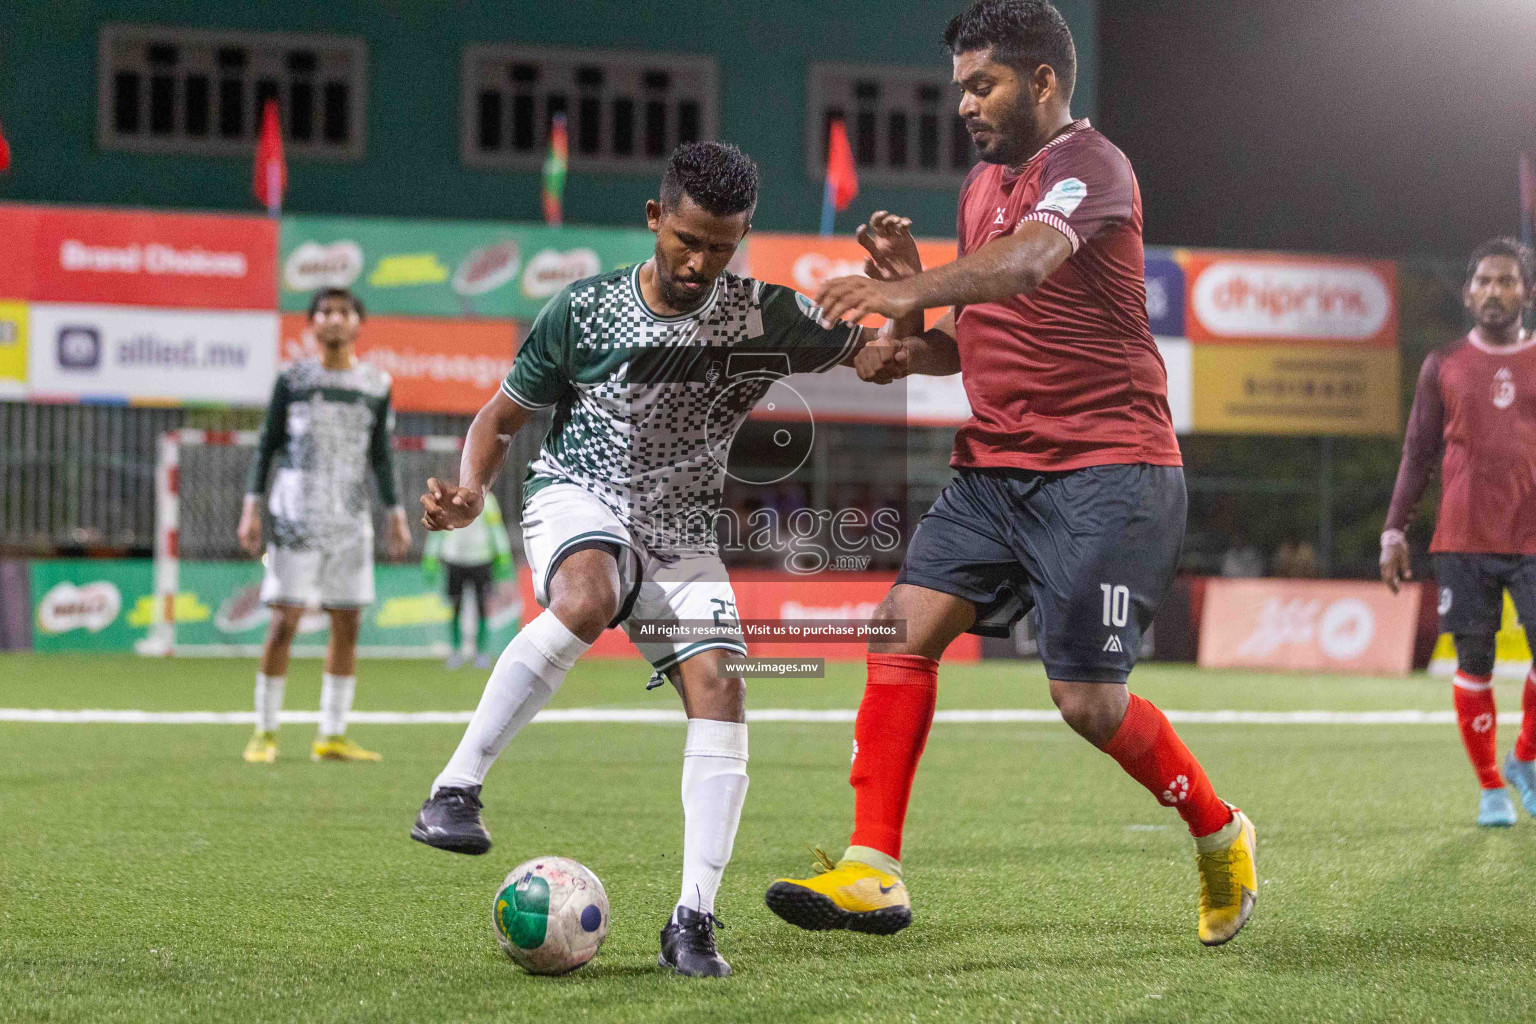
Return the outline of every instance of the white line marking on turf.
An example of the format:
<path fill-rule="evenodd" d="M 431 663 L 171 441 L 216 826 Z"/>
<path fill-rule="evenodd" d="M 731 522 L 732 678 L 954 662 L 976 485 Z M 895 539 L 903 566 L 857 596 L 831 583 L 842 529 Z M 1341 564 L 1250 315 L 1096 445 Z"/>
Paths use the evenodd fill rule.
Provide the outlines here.
<path fill-rule="evenodd" d="M 1297 725 L 1376 725 L 1399 724 L 1448 725 L 1456 722 L 1453 711 L 1390 710 L 1349 712 L 1320 710 L 1276 711 L 1166 711 L 1169 721 L 1182 724 Z M 254 712 L 109 710 L 101 709 L 72 710 L 0 708 L 0 722 L 71 724 L 254 724 Z M 542 710 L 533 723 L 558 724 L 620 723 L 627 724 L 683 724 L 686 720 L 683 711 L 671 709 L 573 708 Z M 1040 709 L 943 710 L 935 713 L 934 722 L 967 724 L 1058 723 L 1057 711 Z M 360 724 L 465 724 L 471 719 L 472 711 L 427 711 L 423 712 L 353 711 L 348 720 Z M 856 712 L 852 709 L 763 709 L 747 712 L 748 722 L 853 723 Z M 317 723 L 319 718 L 317 711 L 283 711 L 281 721 L 291 723 Z M 1516 711 L 1497 715 L 1500 725 L 1520 725 L 1523 716 Z"/>

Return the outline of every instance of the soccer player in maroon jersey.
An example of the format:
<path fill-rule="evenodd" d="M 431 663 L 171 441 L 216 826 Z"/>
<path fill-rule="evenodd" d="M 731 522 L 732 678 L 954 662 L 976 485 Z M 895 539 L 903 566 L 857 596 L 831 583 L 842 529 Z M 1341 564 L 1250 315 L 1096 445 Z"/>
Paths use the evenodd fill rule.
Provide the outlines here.
<path fill-rule="evenodd" d="M 1502 620 L 1503 592 L 1507 587 L 1529 638 L 1536 626 L 1536 340 L 1521 328 L 1521 315 L 1536 298 L 1536 264 L 1530 251 L 1511 238 L 1497 238 L 1484 243 L 1470 257 L 1462 299 L 1475 324 L 1467 335 L 1430 353 L 1421 367 L 1398 475 L 1381 540 L 1381 576 L 1394 593 L 1411 574 L 1405 531 L 1436 463 L 1441 467 L 1441 501 L 1431 545 L 1439 590 L 1440 629 L 1453 635 L 1459 667 L 1454 678 L 1454 705 L 1463 742 L 1482 789 L 1478 825 L 1513 826 L 1516 813 L 1496 763 L 1496 712 L 1492 684 L 1496 633 Z M 1536 814 L 1536 677 L 1534 670 L 1524 682 L 1522 731 L 1504 763 L 1504 776 L 1517 787 L 1527 813 Z"/>
<path fill-rule="evenodd" d="M 911 922 L 899 857 L 910 789 L 935 708 L 938 659 L 961 632 L 1003 636 L 1032 607 L 1039 611 L 1040 650 L 1053 698 L 1068 724 L 1184 819 L 1195 839 L 1201 887 L 1198 936 L 1209 946 L 1229 941 L 1247 921 L 1256 897 L 1254 828 L 1244 814 L 1218 798 L 1206 774 L 1160 710 L 1125 687 L 1145 630 L 1173 577 L 1185 527 L 1186 499 L 1181 457 L 1166 398 L 1166 375 L 1146 317 L 1141 200 L 1129 160 L 1105 137 L 1069 112 L 1076 57 L 1066 21 L 1046 0 L 976 0 L 944 33 L 962 95 L 959 110 L 982 159 L 962 187 L 958 217 L 960 259 L 924 273 L 909 235 L 878 214 L 859 236 L 871 253 L 873 278 L 839 278 L 826 284 L 819 299 L 828 318 L 891 317 L 891 335 L 868 345 L 854 364 L 866 380 L 961 373 L 973 415 L 959 430 L 951 463 L 958 474 L 918 525 L 896 583 L 874 617 L 906 620 L 906 640 L 869 646 L 867 687 L 857 715 L 851 783 L 855 791 L 855 831 L 841 861 L 825 860 L 816 878 L 778 880 L 766 894 L 770 909 L 800 927 L 890 933 Z M 922 332 L 921 310 L 954 307 L 935 329 Z"/>

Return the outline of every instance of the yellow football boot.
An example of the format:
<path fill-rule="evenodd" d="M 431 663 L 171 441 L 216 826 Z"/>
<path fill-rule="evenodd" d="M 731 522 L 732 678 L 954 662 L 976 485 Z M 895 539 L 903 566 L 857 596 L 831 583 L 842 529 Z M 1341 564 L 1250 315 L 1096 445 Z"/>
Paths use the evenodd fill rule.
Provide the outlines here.
<path fill-rule="evenodd" d="M 257 763 L 270 764 L 275 762 L 277 755 L 276 732 L 266 732 L 257 730 L 252 736 L 243 752 L 243 759 L 249 763 Z"/>
<path fill-rule="evenodd" d="M 312 746 L 311 756 L 313 761 L 381 761 L 383 755 L 363 748 L 354 743 L 343 735 L 324 737 L 317 737 Z"/>
<path fill-rule="evenodd" d="M 1256 901 L 1258 881 L 1256 870 L 1256 836 L 1253 824 L 1240 810 L 1233 808 L 1233 821 L 1215 833 L 1195 840 L 1201 888 L 1198 931 L 1200 941 L 1207 946 L 1221 945 L 1233 939 L 1248 920 Z"/>
<path fill-rule="evenodd" d="M 815 849 L 814 875 L 807 879 L 778 879 L 766 892 L 766 905 L 782 919 L 807 930 L 845 929 L 872 934 L 893 934 L 911 923 L 910 900 L 900 876 L 858 860 L 846 858 L 835 863 L 820 849 Z"/>

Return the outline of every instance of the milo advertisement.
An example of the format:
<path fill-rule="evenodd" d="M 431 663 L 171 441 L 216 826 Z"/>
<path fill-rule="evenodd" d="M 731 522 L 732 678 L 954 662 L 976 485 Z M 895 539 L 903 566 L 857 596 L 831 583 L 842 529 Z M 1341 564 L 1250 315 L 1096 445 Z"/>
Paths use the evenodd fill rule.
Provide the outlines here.
<path fill-rule="evenodd" d="M 38 651 L 151 651 L 148 640 L 155 618 L 152 563 L 148 560 L 34 560 L 29 567 L 33 607 L 33 648 Z M 259 599 L 261 564 L 253 562 L 183 562 L 180 567 L 180 587 L 176 600 L 176 654 L 253 656 L 259 653 L 271 614 Z M 376 567 L 377 602 L 364 611 L 358 647 L 361 656 L 436 657 L 448 654 L 446 626 L 451 613 L 440 588 L 425 581 L 418 566 L 389 564 Z M 496 651 L 508 643 L 519 627 L 523 607 L 516 580 L 499 583 L 490 602 L 491 650 Z M 318 609 L 303 617 L 293 653 L 300 657 L 322 654 L 328 638 L 328 615 Z"/>
<path fill-rule="evenodd" d="M 149 560 L 126 560 L 65 559 L 29 562 L 29 581 L 32 603 L 32 647 L 39 652 L 63 651 L 80 652 L 130 651 L 145 636 L 152 619 L 153 568 Z"/>
<path fill-rule="evenodd" d="M 348 287 L 359 296 L 370 313 L 447 318 L 485 317 L 532 320 L 551 296 L 571 282 L 648 258 L 654 248 L 654 237 L 646 230 L 561 228 L 494 222 L 301 217 L 284 217 L 281 225 L 279 280 L 281 310 L 303 313 L 313 292 L 324 287 Z"/>

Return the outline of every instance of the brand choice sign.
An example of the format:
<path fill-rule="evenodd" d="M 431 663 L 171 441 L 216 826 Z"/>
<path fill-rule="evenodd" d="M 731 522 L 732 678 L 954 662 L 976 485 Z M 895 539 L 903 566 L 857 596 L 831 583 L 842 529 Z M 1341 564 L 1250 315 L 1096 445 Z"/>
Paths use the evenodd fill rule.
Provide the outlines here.
<path fill-rule="evenodd" d="M 31 236 L 23 251 L 32 266 L 28 298 L 49 301 L 215 309 L 271 310 L 275 303 L 276 230 L 267 218 L 74 209 L 40 208 L 29 219 Z"/>

